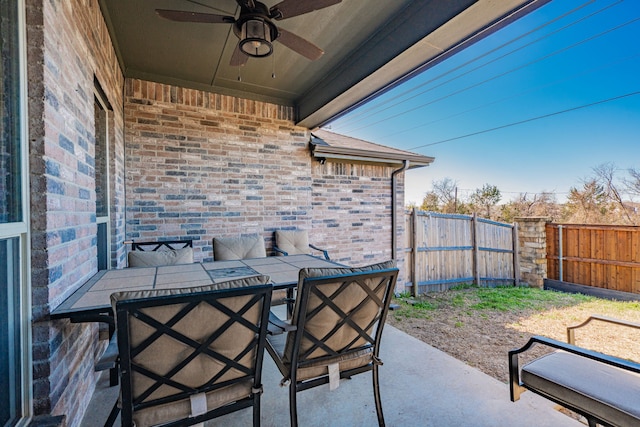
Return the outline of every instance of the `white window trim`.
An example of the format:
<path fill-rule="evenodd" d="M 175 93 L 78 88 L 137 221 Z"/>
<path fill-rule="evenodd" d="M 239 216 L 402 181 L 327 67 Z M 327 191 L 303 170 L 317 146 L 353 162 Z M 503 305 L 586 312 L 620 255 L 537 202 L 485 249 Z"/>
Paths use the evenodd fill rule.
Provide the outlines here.
<path fill-rule="evenodd" d="M 20 311 L 21 363 L 21 376 L 22 393 L 21 397 L 23 418 L 17 422 L 16 427 L 22 427 L 28 425 L 33 415 L 32 368 L 32 341 L 31 326 L 32 316 L 30 253 L 30 228 L 27 221 L 30 217 L 29 188 L 29 149 L 28 144 L 27 71 L 26 48 L 27 44 L 26 31 L 26 8 L 24 0 L 17 0 L 18 16 L 18 46 L 19 66 L 20 126 L 22 213 L 22 221 L 14 223 L 0 225 L 0 238 L 19 238 L 21 251 L 20 256 Z"/>
<path fill-rule="evenodd" d="M 105 114 L 106 123 L 105 130 L 105 139 L 106 171 L 106 184 L 105 195 L 107 202 L 107 216 L 96 216 L 96 225 L 99 224 L 106 223 L 106 231 L 107 237 L 106 241 L 107 249 L 107 270 L 111 269 L 111 210 L 112 208 L 111 197 L 110 154 L 110 140 L 109 127 L 112 111 L 109 107 L 109 103 L 100 92 L 97 87 L 94 87 L 94 94 L 95 98 L 100 104 Z"/>

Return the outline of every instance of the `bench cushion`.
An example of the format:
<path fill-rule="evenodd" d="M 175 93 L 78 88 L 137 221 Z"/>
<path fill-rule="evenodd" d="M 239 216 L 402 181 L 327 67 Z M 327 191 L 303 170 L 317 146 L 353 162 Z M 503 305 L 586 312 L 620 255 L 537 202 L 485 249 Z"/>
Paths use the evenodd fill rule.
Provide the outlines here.
<path fill-rule="evenodd" d="M 524 386 L 560 403 L 571 407 L 617 426 L 638 426 L 640 422 L 640 375 L 584 357 L 562 351 L 557 351 L 541 357 L 523 366 L 521 374 L 521 379 Z"/>

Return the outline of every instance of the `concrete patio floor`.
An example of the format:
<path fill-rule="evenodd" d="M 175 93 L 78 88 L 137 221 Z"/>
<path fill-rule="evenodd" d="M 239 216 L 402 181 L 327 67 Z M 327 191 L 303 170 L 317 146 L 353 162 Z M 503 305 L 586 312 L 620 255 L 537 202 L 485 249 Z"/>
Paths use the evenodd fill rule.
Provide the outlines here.
<path fill-rule="evenodd" d="M 510 403 L 508 386 L 452 357 L 388 325 L 386 325 L 380 354 L 385 365 L 380 368 L 380 379 L 385 420 L 388 426 L 422 426 L 489 427 L 514 426 L 583 427 L 583 424 L 555 410 L 553 403 L 530 392 L 524 393 L 518 402 Z M 324 386 L 298 393 L 299 423 L 301 427 L 354 426 L 373 426 L 377 424 L 370 372 L 342 381 L 338 390 L 331 392 Z M 263 426 L 288 426 L 288 389 L 278 386 L 281 376 L 269 355 L 265 351 L 261 421 Z M 102 425 L 117 395 L 117 387 L 109 388 L 104 374 L 81 426 L 93 427 Z M 220 426 L 248 426 L 252 424 L 251 408 L 205 423 L 207 427 Z"/>

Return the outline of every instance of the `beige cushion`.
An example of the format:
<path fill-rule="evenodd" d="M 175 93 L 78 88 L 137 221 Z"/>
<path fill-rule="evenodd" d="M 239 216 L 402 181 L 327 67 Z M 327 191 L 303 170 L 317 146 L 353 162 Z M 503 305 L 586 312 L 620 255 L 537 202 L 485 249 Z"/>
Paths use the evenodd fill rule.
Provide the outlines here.
<path fill-rule="evenodd" d="M 133 357 L 133 362 L 159 375 L 163 375 L 177 365 L 193 352 L 193 348 L 178 341 L 167 335 L 162 335 L 146 348 Z M 202 342 L 227 321 L 229 317 L 207 303 L 201 303 L 171 328 L 195 341 Z M 118 301 L 143 298 L 190 294 L 215 290 L 254 286 L 269 283 L 269 276 L 256 276 L 219 283 L 214 285 L 182 289 L 119 292 L 111 295 L 111 299 L 114 309 Z M 193 388 L 199 388 L 224 369 L 226 364 L 205 355 L 198 355 L 171 378 Z M 210 344 L 208 348 L 233 359 L 255 339 L 255 333 L 238 323 L 233 323 L 217 338 Z M 187 398 L 134 414 L 134 418 L 137 426 L 150 425 L 186 417 L 190 414 L 190 404 Z M 208 410 L 251 395 L 252 382 L 248 381 L 225 389 L 207 393 Z M 130 346 L 135 347 L 155 333 L 156 329 L 151 327 L 136 317 L 130 316 Z M 164 324 L 186 306 L 184 303 L 142 308 L 140 311 Z M 132 391 L 135 398 L 148 389 L 152 381 L 135 371 L 132 376 Z M 219 301 L 231 310 L 237 312 L 251 299 L 251 295 L 225 298 Z M 176 389 L 165 384 L 156 389 L 146 400 L 170 396 L 176 393 Z M 236 369 L 230 369 L 217 380 L 218 383 L 239 378 L 246 374 Z M 257 303 L 243 317 L 252 323 L 259 324 L 260 307 Z M 239 361 L 242 366 L 251 367 L 255 362 L 255 352 L 249 352 Z"/>
<path fill-rule="evenodd" d="M 339 363 L 340 370 L 343 371 L 367 365 L 372 361 L 373 351 L 371 347 L 358 352 L 332 358 L 329 360 L 321 360 L 313 362 L 303 368 L 299 368 L 297 372 L 297 381 L 301 381 L 317 377 L 328 374 L 328 370 L 327 366 L 332 363 Z M 284 363 L 283 369 L 284 369 L 283 375 L 287 375 L 290 370 L 290 357 L 285 359 L 284 349 L 286 344 L 288 335 L 293 335 L 294 333 L 284 334 L 268 336 L 269 343 L 279 356 L 280 360 Z"/>
<path fill-rule="evenodd" d="M 154 426 L 165 423 L 169 420 L 175 420 L 187 418 L 191 415 L 190 401 L 187 399 L 179 401 L 147 408 L 135 412 L 133 418 L 135 422 L 135 427 L 141 427 Z M 206 394 L 207 404 L 208 410 L 214 409 L 247 397 L 251 395 L 253 386 L 251 381 L 244 381 L 232 385 Z"/>
<path fill-rule="evenodd" d="M 128 254 L 128 267 L 153 267 L 170 265 L 185 264 L 193 263 L 193 249 L 190 247 L 180 249 L 172 250 L 144 251 L 130 251 Z"/>
<path fill-rule="evenodd" d="M 264 240 L 262 236 L 249 236 L 247 237 L 228 238 L 222 237 L 217 237 L 213 239 L 214 260 L 236 260 L 252 258 L 259 258 L 266 257 L 266 252 Z"/>
<path fill-rule="evenodd" d="M 616 426 L 640 426 L 640 374 L 628 371 L 577 355 L 561 351 L 556 351 L 535 360 L 523 366 L 521 376 L 522 382 L 530 389 L 554 397 L 563 403 L 607 421 Z"/>
<path fill-rule="evenodd" d="M 340 362 L 340 370 L 366 365 L 371 361 L 372 355 L 371 349 L 347 356 L 348 364 L 343 356 L 326 358 L 328 352 L 319 348 L 314 350 L 310 357 L 323 359 L 303 370 L 298 370 L 298 378 L 310 378 L 327 373 L 326 366 L 336 362 Z M 322 277 L 380 270 L 387 269 L 395 267 L 395 261 L 389 261 L 363 267 L 349 268 L 305 268 L 300 271 L 298 286 L 298 296 L 306 278 Z M 321 338 L 333 330 L 340 318 L 333 310 L 326 308 L 318 314 L 305 322 L 305 331 L 317 338 Z M 367 293 L 359 286 L 350 286 L 339 294 L 333 301 L 342 311 L 349 313 L 367 298 Z M 343 327 L 324 343 L 337 352 L 358 337 L 358 333 L 349 326 Z M 370 300 L 367 304 L 357 311 L 352 318 L 361 328 L 365 329 L 379 312 L 380 308 L 375 302 Z M 291 361 L 295 336 L 293 331 L 286 335 L 286 343 L 278 345 L 283 364 L 288 367 Z M 322 285 L 321 289 L 325 296 L 332 295 L 342 284 L 342 280 L 337 280 L 336 283 Z M 315 295 L 310 295 L 308 304 L 307 312 L 312 311 L 321 304 L 321 299 Z M 303 338 L 300 347 L 300 354 L 304 353 L 313 347 L 313 342 L 307 338 Z M 296 324 L 299 317 L 300 305 L 297 299 L 291 323 Z M 367 279 L 365 283 L 373 291 L 377 285 L 379 280 Z M 366 341 L 360 338 L 353 346 L 365 345 Z M 377 293 L 378 298 L 383 299 L 384 286 Z M 275 342 L 270 336 L 269 342 Z M 372 333 L 370 328 L 367 332 Z"/>
<path fill-rule="evenodd" d="M 311 251 L 309 244 L 308 234 L 306 230 L 276 230 L 275 235 L 276 247 L 286 252 L 290 255 L 299 254 L 309 254 Z M 280 252 L 279 255 L 283 255 Z"/>

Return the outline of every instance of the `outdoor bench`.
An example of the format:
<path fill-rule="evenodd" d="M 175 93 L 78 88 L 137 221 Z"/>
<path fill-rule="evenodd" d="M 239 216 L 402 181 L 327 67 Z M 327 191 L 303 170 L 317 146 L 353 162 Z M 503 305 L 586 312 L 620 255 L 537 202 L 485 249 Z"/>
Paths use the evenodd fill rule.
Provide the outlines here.
<path fill-rule="evenodd" d="M 590 427 L 594 427 L 598 424 L 613 427 L 640 426 L 640 364 L 628 360 L 585 349 L 577 346 L 541 336 L 534 336 L 522 348 L 509 351 L 509 369 L 511 401 L 517 401 L 523 391 L 530 390 L 573 411 L 582 415 L 587 419 Z M 519 370 L 518 355 L 530 349 L 535 343 L 556 349 L 555 350 L 528 363 Z M 569 338 L 573 343 L 573 330 L 586 324 L 593 320 L 600 320 L 640 329 L 640 325 L 599 316 L 592 316 L 585 323 L 567 328 Z"/>

